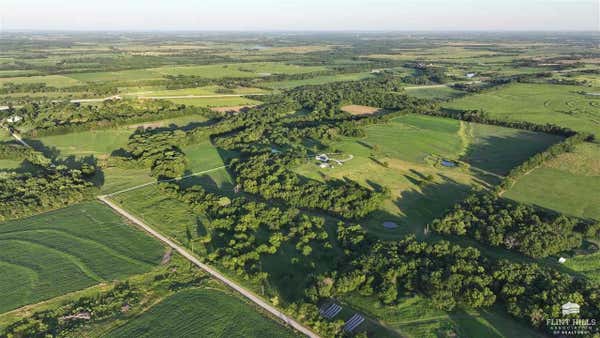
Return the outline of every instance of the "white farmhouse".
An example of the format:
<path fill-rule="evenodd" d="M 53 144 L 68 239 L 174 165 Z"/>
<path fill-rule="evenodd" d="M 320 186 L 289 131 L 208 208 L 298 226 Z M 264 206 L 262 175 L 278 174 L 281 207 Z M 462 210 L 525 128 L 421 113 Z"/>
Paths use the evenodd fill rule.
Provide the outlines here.
<path fill-rule="evenodd" d="M 21 121 L 23 118 L 21 116 L 17 115 L 13 115 L 8 118 L 7 119 L 6 121 L 10 123 L 15 123 Z"/>

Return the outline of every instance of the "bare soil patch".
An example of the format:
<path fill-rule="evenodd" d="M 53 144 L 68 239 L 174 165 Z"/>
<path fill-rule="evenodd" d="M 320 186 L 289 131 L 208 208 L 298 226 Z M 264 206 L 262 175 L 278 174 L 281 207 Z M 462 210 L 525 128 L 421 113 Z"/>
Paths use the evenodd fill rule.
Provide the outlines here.
<path fill-rule="evenodd" d="M 341 106 L 341 110 L 349 113 L 353 115 L 370 115 L 381 111 L 381 108 L 359 105 L 347 105 L 342 107 Z"/>

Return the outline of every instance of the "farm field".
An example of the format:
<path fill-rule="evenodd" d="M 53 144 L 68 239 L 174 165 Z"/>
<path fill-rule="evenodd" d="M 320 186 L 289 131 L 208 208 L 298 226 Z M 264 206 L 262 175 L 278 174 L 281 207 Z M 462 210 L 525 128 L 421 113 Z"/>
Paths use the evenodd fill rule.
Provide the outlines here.
<path fill-rule="evenodd" d="M 330 83 L 335 82 L 350 81 L 354 81 L 372 77 L 372 74 L 369 72 L 364 72 L 362 73 L 357 73 L 343 74 L 327 76 L 320 76 L 312 78 L 300 80 L 271 81 L 266 82 L 262 84 L 263 86 L 274 89 L 288 89 L 300 86 L 309 85 L 316 85 Z"/>
<path fill-rule="evenodd" d="M 79 73 L 67 74 L 66 76 L 79 82 L 90 82 L 113 81 L 138 81 L 159 79 L 163 76 L 159 73 L 148 69 L 141 69 L 139 70 L 134 70 L 112 71 L 101 72 Z"/>
<path fill-rule="evenodd" d="M 223 93 L 219 93 L 219 89 L 223 91 L 224 87 L 214 86 L 205 86 L 207 87 L 188 88 L 173 90 L 154 90 L 151 88 L 137 92 L 131 92 L 124 94 L 128 96 L 151 97 L 174 96 L 185 96 L 189 95 L 192 96 L 199 95 L 197 96 L 208 95 L 221 95 L 254 94 L 266 93 L 265 89 L 244 87 L 239 87 L 231 90 L 231 92 Z"/>
<path fill-rule="evenodd" d="M 27 304 L 37 302 L 63 294 L 85 288 L 98 283 L 148 271 L 161 260 L 164 249 L 160 244 L 142 232 L 127 224 L 107 207 L 97 202 L 88 202 L 15 221 L 11 221 L 0 224 L 0 240 L 3 244 L 0 254 L 0 264 L 4 272 L 0 278 L 0 289 L 4 297 L 0 305 L 0 312 L 4 312 Z"/>
<path fill-rule="evenodd" d="M 59 75 L 47 75 L 45 76 L 17 77 L 0 78 L 0 85 L 10 82 L 17 84 L 43 83 L 46 83 L 47 86 L 56 87 L 65 87 L 82 84 L 78 79 L 67 76 Z"/>
<path fill-rule="evenodd" d="M 263 77 L 275 74 L 297 74 L 317 71 L 326 69 L 324 67 L 316 66 L 301 66 L 282 63 L 264 62 L 258 62 L 254 63 L 230 64 L 224 64 L 200 66 L 173 66 L 157 68 L 150 70 L 163 75 L 192 75 L 207 78 L 240 78 Z"/>
<path fill-rule="evenodd" d="M 366 127 L 367 136 L 363 139 L 348 138 L 332 145 L 332 149 L 355 157 L 339 167 L 320 169 L 311 161 L 298 168 L 297 172 L 311 179 L 321 180 L 325 177 L 342 178 L 346 177 L 368 186 L 376 185 L 391 188 L 391 198 L 385 201 L 381 210 L 375 212 L 363 221 L 372 232 L 384 238 L 396 238 L 410 232 L 422 237 L 424 226 L 466 195 L 473 186 L 486 187 L 495 182 L 510 169 L 534 154 L 557 142 L 560 138 L 542 134 L 477 124 L 470 124 L 454 120 L 414 115 L 407 115 L 394 119 L 389 123 Z M 435 158 L 463 161 L 470 165 L 471 169 L 458 167 L 450 168 L 436 164 Z M 400 226 L 396 229 L 384 229 L 381 224 L 386 221 L 394 221 Z"/>
<path fill-rule="evenodd" d="M 521 202 L 532 204 L 582 218 L 600 220 L 600 171 L 600 145 L 589 143 L 577 146 L 574 152 L 562 154 L 557 158 L 551 160 L 517 181 L 515 185 L 504 194 L 504 196 Z"/>
<path fill-rule="evenodd" d="M 171 337 L 175 336 L 184 337 L 200 336 L 209 337 L 300 337 L 272 320 L 264 317 L 249 305 L 239 299 L 220 290 L 210 289 L 192 289 L 179 292 L 168 297 L 139 316 L 130 320 L 124 325 L 108 333 L 105 337 Z"/>
<path fill-rule="evenodd" d="M 576 130 L 600 135 L 600 99 L 587 95 L 578 93 L 582 91 L 587 92 L 593 91 L 593 89 L 583 87 L 542 84 L 512 84 L 474 95 L 470 95 L 445 104 L 445 107 L 452 109 L 482 109 L 489 113 L 491 117 L 503 119 L 528 121 L 543 124 L 549 123 L 567 127 Z"/>

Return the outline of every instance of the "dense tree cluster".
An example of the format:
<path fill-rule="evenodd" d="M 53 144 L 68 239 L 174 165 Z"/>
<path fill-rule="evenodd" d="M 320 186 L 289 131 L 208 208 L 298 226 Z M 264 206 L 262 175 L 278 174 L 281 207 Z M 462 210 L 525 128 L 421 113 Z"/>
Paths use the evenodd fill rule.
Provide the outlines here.
<path fill-rule="evenodd" d="M 181 176 L 185 171 L 187 160 L 180 146 L 186 142 L 187 133 L 181 130 L 174 130 L 158 131 L 151 129 L 138 128 L 135 133 L 130 136 L 128 143 L 123 152 L 115 154 L 111 158 L 111 163 L 118 166 L 125 167 L 150 168 L 153 176 L 160 178 L 172 178 Z"/>
<path fill-rule="evenodd" d="M 534 328 L 547 329 L 546 320 L 554 318 L 563 318 L 561 311 L 561 305 L 571 301 L 580 305 L 580 313 L 574 316 L 578 318 L 596 319 L 600 318 L 600 287 L 584 279 L 576 278 L 549 268 L 543 268 L 535 264 L 512 263 L 505 260 L 492 264 L 491 268 L 493 280 L 492 286 L 499 300 L 503 303 L 508 313 L 517 318 L 527 320 Z M 592 326 L 588 336 L 593 336 L 593 331 L 598 329 Z"/>
<path fill-rule="evenodd" d="M 409 75 L 402 78 L 402 81 L 406 83 L 418 85 L 426 85 L 434 83 L 442 84 L 448 82 L 448 77 L 446 74 L 446 70 L 444 67 L 434 66 L 430 66 L 421 64 L 413 65 L 409 64 L 408 66 L 414 68 L 414 74 Z"/>
<path fill-rule="evenodd" d="M 407 292 L 420 292 L 432 298 L 434 304 L 441 309 L 451 311 L 458 305 L 464 305 L 476 308 L 493 304 L 496 298 L 491 289 L 492 278 L 477 249 L 470 247 L 463 247 L 444 241 L 433 244 L 418 241 L 412 236 L 399 241 L 387 242 L 371 240 L 365 243 L 355 238 L 344 238 L 343 225 L 340 225 L 339 237 L 341 242 L 352 241 L 348 250 L 353 251 L 354 258 L 351 262 L 345 261 L 336 274 L 321 277 L 314 288 L 306 292 L 313 297 L 329 297 L 355 291 L 365 295 L 375 295 L 385 304 L 393 304 Z M 362 247 L 362 251 L 356 252 L 357 247 Z M 360 231 L 354 230 L 354 234 Z"/>
<path fill-rule="evenodd" d="M 91 176 L 78 169 L 69 169 L 63 166 L 57 166 L 56 168 L 48 169 L 43 174 L 19 173 L 11 173 L 0 176 L 0 221 L 32 215 L 41 212 L 66 206 L 70 204 L 76 203 L 93 196 L 94 185 L 87 179 Z"/>
<path fill-rule="evenodd" d="M 299 103 L 303 108 L 318 111 L 334 111 L 342 105 L 349 104 L 356 104 L 372 106 L 392 110 L 421 110 L 430 103 L 425 100 L 412 97 L 400 93 L 403 89 L 404 84 L 401 79 L 387 76 L 382 76 L 377 78 L 359 81 L 339 82 L 321 85 L 307 86 L 300 87 L 287 91 L 283 95 Z"/>
<path fill-rule="evenodd" d="M 312 217 L 302 213 L 295 209 L 284 209 L 268 206 L 264 203 L 249 200 L 242 197 L 231 199 L 207 192 L 199 186 L 195 186 L 185 189 L 180 188 L 176 183 L 168 183 L 164 182 L 159 184 L 164 192 L 188 204 L 196 214 L 207 216 L 208 220 L 207 227 L 210 231 L 210 241 L 216 249 L 208 255 L 210 260 L 217 260 L 225 267 L 239 274 L 260 279 L 267 279 L 267 273 L 261 271 L 260 264 L 261 255 L 274 255 L 283 243 L 294 243 L 296 249 L 304 256 L 310 256 L 315 245 L 329 247 L 328 235 L 324 228 L 324 219 L 319 217 Z"/>
<path fill-rule="evenodd" d="M 289 169 L 289 165 L 297 160 L 290 155 L 276 154 L 260 154 L 241 161 L 232 161 L 232 170 L 236 177 L 236 181 L 244 192 L 256 194 L 266 199 L 280 199 L 294 207 L 316 209 L 320 209 L 345 218 L 360 218 L 377 209 L 387 195 L 387 191 L 376 191 L 362 186 L 356 182 L 349 180 L 329 180 L 324 183 L 303 178 Z"/>
<path fill-rule="evenodd" d="M 587 225 L 583 222 L 561 215 L 557 215 L 526 205 L 510 201 L 489 193 L 475 193 L 456 205 L 451 212 L 444 217 L 432 223 L 432 228 L 436 231 L 443 234 L 466 235 L 493 246 L 499 246 L 518 251 L 526 255 L 536 258 L 544 257 L 579 247 L 582 242 L 582 234 L 577 231 L 585 231 Z"/>

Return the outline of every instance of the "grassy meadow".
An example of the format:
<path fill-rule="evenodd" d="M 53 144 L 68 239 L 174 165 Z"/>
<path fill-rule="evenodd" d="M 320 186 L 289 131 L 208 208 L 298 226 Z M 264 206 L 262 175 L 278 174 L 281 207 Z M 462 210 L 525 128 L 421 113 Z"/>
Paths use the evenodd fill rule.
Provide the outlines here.
<path fill-rule="evenodd" d="M 255 62 L 253 63 L 225 64 L 194 66 L 170 66 L 152 69 L 151 71 L 162 75 L 192 75 L 207 78 L 242 78 L 263 77 L 275 74 L 297 74 L 325 70 L 325 67 L 315 66 L 301 66 L 282 63 L 270 62 Z"/>
<path fill-rule="evenodd" d="M 497 182 L 500 177 L 532 155 L 546 148 L 561 139 L 548 135 L 505 128 L 460 122 L 455 120 L 415 115 L 406 115 L 395 119 L 386 124 L 373 125 L 366 128 L 367 136 L 361 139 L 347 138 L 332 145 L 332 149 L 355 157 L 340 167 L 320 169 L 312 160 L 297 168 L 297 172 L 311 179 L 322 180 L 329 177 L 341 179 L 347 177 L 366 186 L 381 186 L 390 188 L 392 197 L 384 202 L 383 209 L 375 212 L 362 222 L 372 232 L 384 238 L 398 238 L 410 232 L 422 237 L 423 227 L 465 196 L 473 186 L 486 187 Z M 436 164 L 435 157 L 464 162 L 462 166 L 446 167 Z M 381 224 L 385 221 L 393 221 L 400 225 L 397 229 L 384 229 Z"/>
<path fill-rule="evenodd" d="M 554 210 L 573 216 L 590 219 L 600 220 L 600 144 L 587 143 L 577 146 L 574 152 L 562 154 L 558 157 L 549 161 L 537 169 L 518 180 L 512 188 L 506 192 L 504 197 Z"/>
<path fill-rule="evenodd" d="M 159 263 L 164 251 L 162 245 L 139 230 L 127 224 L 109 208 L 97 202 L 88 202 L 23 219 L 0 224 L 0 239 L 2 246 L 0 253 L 0 264 L 3 272 L 0 277 L 0 291 L 4 295 L 0 307 L 0 313 L 28 304 L 40 301 L 106 281 L 123 278 L 129 275 L 143 273 Z"/>

